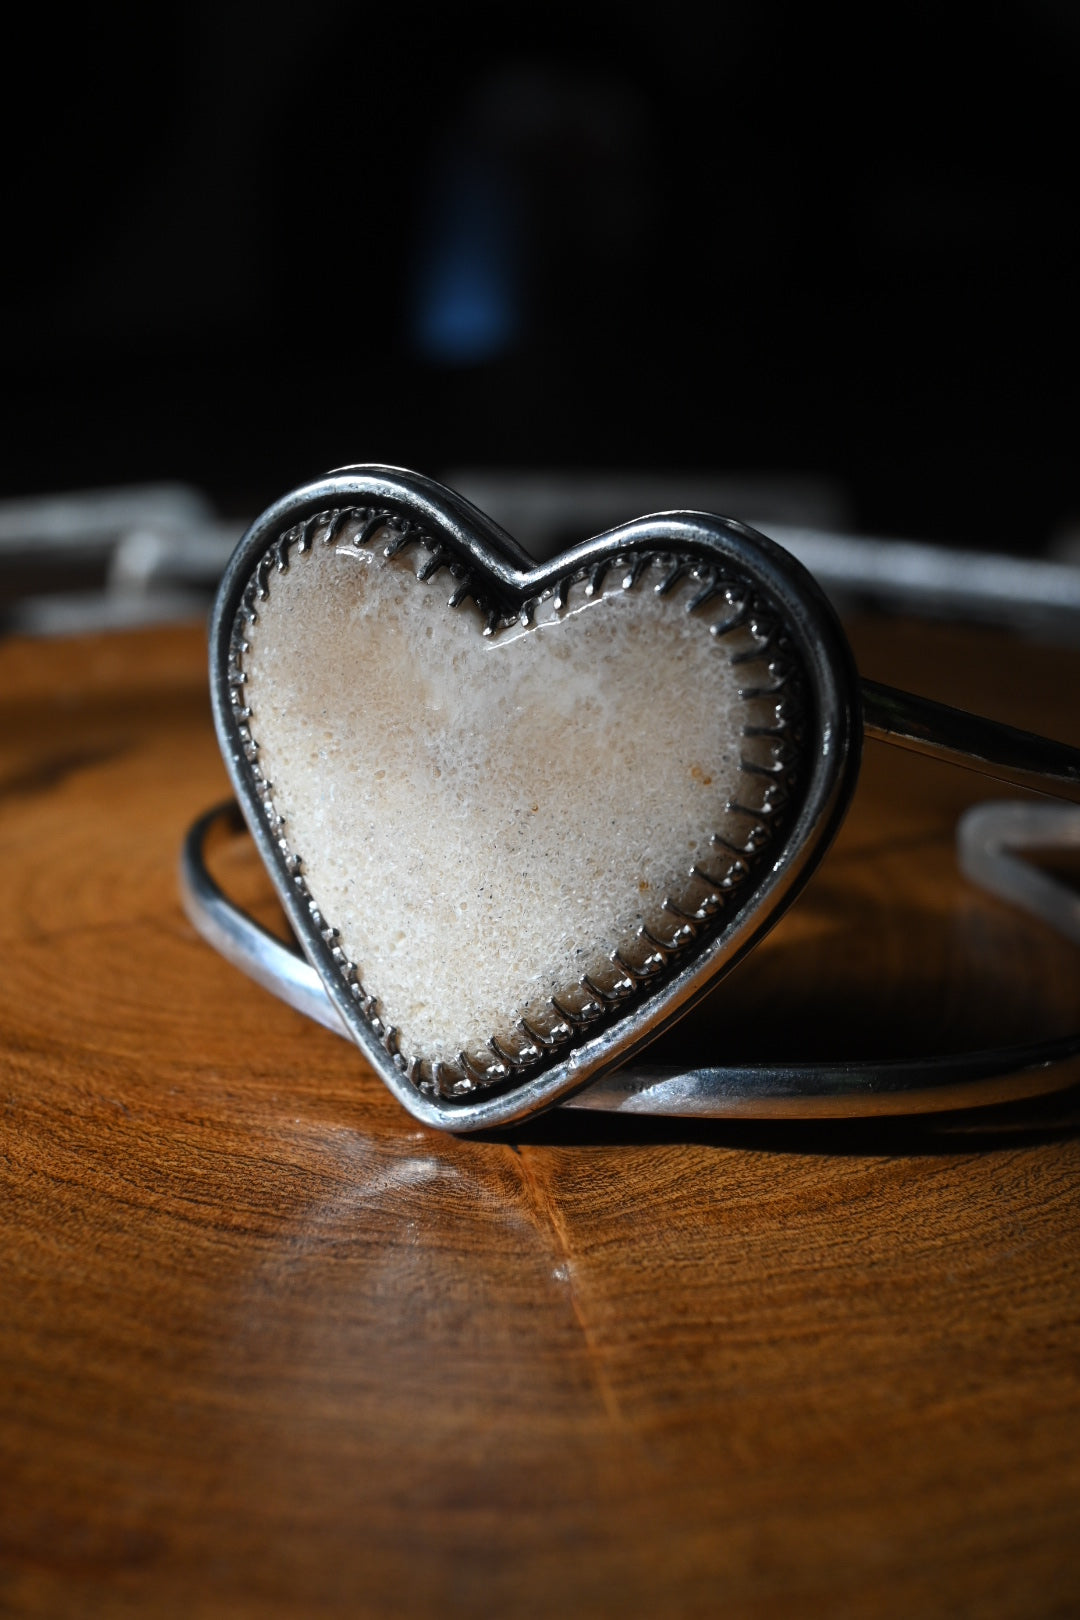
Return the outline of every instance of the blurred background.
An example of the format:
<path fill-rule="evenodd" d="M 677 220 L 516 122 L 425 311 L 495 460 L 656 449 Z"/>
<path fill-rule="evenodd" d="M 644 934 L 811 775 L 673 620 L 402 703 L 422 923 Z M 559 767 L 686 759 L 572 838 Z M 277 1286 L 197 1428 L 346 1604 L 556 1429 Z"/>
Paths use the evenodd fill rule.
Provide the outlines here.
<path fill-rule="evenodd" d="M 717 506 L 791 539 L 839 534 L 940 544 L 983 558 L 966 581 L 978 595 L 994 554 L 1045 568 L 1000 576 L 994 602 L 1042 598 L 1037 614 L 1080 614 L 1078 412 L 1076 103 L 1080 72 L 1080 10 L 1069 0 L 1018 0 L 977 8 L 880 6 L 839 14 L 779 0 L 715 0 L 711 6 L 351 4 L 320 0 L 292 6 L 189 3 L 29 12 L 6 54 L 4 252 L 0 260 L 6 418 L 0 460 L 0 621 L 9 628 L 55 629 L 87 622 L 88 592 L 112 592 L 112 619 L 201 601 L 241 525 L 292 484 L 345 461 L 385 461 L 449 478 L 505 519 L 537 553 L 657 505 Z M 35 499 L 121 488 L 117 503 Z"/>

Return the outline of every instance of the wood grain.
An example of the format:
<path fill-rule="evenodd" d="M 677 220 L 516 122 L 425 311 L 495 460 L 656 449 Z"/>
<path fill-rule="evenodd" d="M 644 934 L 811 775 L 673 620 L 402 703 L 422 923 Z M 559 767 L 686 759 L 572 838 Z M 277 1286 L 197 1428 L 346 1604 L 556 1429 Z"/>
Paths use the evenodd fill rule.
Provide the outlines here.
<path fill-rule="evenodd" d="M 178 910 L 173 868 L 190 817 L 228 790 L 210 728 L 200 631 L 184 628 L 48 644 L 11 641 L 0 647 L 0 796 L 4 883 L 0 923 L 0 1613 L 31 1616 L 1075 1615 L 1080 1574 L 1080 1111 L 1075 1093 L 974 1117 L 869 1126 L 698 1125 L 555 1114 L 497 1138 L 454 1140 L 410 1122 L 349 1047 L 272 1001 L 204 948 Z M 850 821 L 804 899 L 680 1037 L 685 1047 L 747 1056 L 928 1051 L 1069 1029 L 1080 1020 L 1078 953 L 960 882 L 950 852 L 957 811 L 994 790 L 965 774 L 872 748 Z M 937 628 L 869 622 L 854 629 L 863 671 L 1080 742 L 1080 655 Z M 251 849 L 239 842 L 221 857 L 230 882 L 269 917 L 274 905 Z"/>

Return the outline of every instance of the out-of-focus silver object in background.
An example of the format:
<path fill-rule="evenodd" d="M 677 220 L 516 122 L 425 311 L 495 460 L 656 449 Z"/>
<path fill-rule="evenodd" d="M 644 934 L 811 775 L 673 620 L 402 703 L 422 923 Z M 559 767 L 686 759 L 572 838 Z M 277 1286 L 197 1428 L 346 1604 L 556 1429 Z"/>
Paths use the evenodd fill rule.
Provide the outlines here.
<path fill-rule="evenodd" d="M 863 607 L 996 625 L 1062 642 L 1080 642 L 1080 561 L 1033 559 L 996 552 L 961 551 L 922 542 L 852 535 L 844 493 L 826 480 L 788 476 L 638 475 L 461 469 L 446 475 L 446 482 L 493 517 L 541 561 L 571 543 L 643 514 L 672 509 L 703 510 L 738 517 L 781 543 L 813 573 L 840 609 Z M 160 623 L 204 614 L 245 522 L 220 520 L 206 496 L 191 486 L 170 483 L 0 502 L 0 626 L 12 633 L 51 635 Z"/>
<path fill-rule="evenodd" d="M 34 635 L 55 635 L 138 626 L 204 615 L 217 580 L 245 525 L 220 522 L 209 499 L 195 487 L 177 483 L 160 483 L 0 502 L 0 625 L 6 631 Z"/>

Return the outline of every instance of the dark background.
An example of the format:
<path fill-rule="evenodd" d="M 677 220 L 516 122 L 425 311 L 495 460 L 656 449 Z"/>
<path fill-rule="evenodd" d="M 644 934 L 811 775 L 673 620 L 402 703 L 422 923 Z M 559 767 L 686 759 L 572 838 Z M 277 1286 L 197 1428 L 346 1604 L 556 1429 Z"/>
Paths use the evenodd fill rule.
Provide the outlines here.
<path fill-rule="evenodd" d="M 284 11 L 242 3 L 32 14 L 5 52 L 4 437 L 2 495 L 170 477 L 202 484 L 227 512 L 253 512 L 294 482 L 345 461 L 384 460 L 437 474 L 454 465 L 814 473 L 838 481 L 860 528 L 1036 552 L 1079 515 L 1075 236 L 1080 7 L 1050 0 L 958 10 L 883 6 L 837 15 L 796 3 L 611 6 L 348 5 L 319 0 Z"/>

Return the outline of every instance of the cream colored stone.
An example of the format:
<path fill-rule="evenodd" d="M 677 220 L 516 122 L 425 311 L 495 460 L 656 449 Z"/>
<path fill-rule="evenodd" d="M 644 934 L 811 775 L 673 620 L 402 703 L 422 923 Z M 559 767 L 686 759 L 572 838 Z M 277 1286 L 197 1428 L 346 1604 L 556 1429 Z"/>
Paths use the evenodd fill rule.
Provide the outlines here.
<path fill-rule="evenodd" d="M 534 624 L 483 637 L 480 614 L 470 601 L 450 611 L 447 573 L 422 584 L 414 576 L 423 551 L 385 560 L 380 547 L 346 540 L 293 557 L 287 574 L 272 574 L 244 659 L 252 733 L 291 849 L 300 855 L 309 889 L 408 1055 L 453 1060 L 461 1049 L 477 1048 L 522 1011 L 571 983 L 633 933 L 664 896 L 684 891 L 691 865 L 714 856 L 709 835 L 724 828 L 727 800 L 738 797 L 743 726 L 751 716 L 725 645 L 709 634 L 709 617 L 685 612 L 686 594 L 658 597 L 655 571 L 624 591 L 617 569 L 592 599 L 576 586 L 561 613 L 545 602 Z"/>

